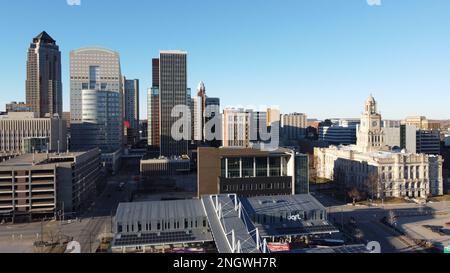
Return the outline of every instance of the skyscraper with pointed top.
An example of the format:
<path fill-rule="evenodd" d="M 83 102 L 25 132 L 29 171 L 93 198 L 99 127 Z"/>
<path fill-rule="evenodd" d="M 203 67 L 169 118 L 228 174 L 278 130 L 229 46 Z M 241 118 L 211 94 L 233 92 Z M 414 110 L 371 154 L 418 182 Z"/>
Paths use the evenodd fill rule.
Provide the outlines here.
<path fill-rule="evenodd" d="M 37 113 L 40 117 L 44 117 L 48 114 L 51 116 L 57 114 L 62 118 L 62 99 L 61 64 L 61 53 L 55 40 L 47 33 L 44 31 L 35 37 L 30 45 L 28 52 L 27 61 L 26 98 L 27 104 L 31 105 L 32 111 Z"/>

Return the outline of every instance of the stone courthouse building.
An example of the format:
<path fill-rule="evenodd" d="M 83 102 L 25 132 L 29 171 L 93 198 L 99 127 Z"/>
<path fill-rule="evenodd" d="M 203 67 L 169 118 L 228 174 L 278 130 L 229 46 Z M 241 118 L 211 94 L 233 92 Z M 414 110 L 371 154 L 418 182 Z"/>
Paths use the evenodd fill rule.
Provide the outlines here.
<path fill-rule="evenodd" d="M 412 153 L 406 150 L 395 149 L 384 144 L 386 136 L 382 126 L 382 117 L 377 111 L 377 103 L 371 95 L 366 102 L 360 125 L 357 129 L 357 144 L 346 146 L 331 146 L 327 148 L 315 148 L 316 167 L 318 177 L 334 180 L 336 179 L 344 183 L 349 188 L 355 187 L 360 190 L 365 191 L 379 198 L 386 197 L 399 197 L 424 198 L 443 194 L 443 179 L 442 172 L 443 158 L 439 156 Z M 368 181 L 376 181 L 371 183 Z"/>

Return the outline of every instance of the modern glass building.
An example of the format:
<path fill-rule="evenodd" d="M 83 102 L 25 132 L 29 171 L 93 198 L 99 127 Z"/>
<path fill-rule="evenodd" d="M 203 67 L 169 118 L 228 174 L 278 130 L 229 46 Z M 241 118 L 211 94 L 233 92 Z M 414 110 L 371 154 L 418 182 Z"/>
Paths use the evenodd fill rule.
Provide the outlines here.
<path fill-rule="evenodd" d="M 183 51 L 161 51 L 159 60 L 160 76 L 159 82 L 160 86 L 160 104 L 160 152 L 161 156 L 172 157 L 179 157 L 188 154 L 188 141 L 186 140 L 177 141 L 176 138 L 182 138 L 181 132 L 177 132 L 176 135 L 172 135 L 172 127 L 179 118 L 177 117 L 172 117 L 172 112 L 175 106 L 189 106 L 187 91 L 187 53 Z"/>
<path fill-rule="evenodd" d="M 132 145 L 137 144 L 139 136 L 139 79 L 128 80 L 124 77 L 122 82 L 124 86 L 123 87 L 123 100 L 124 126 L 125 140 L 128 145 Z"/>
<path fill-rule="evenodd" d="M 198 149 L 198 196 L 209 194 L 222 194 L 235 193 L 241 196 L 282 195 L 294 194 L 296 192 L 309 193 L 308 178 L 308 159 L 306 155 L 297 154 L 292 150 L 283 148 L 273 151 L 265 151 L 257 149 L 241 148 L 216 148 L 202 147 Z M 295 187 L 299 187 L 298 191 Z"/>
<path fill-rule="evenodd" d="M 120 111 L 120 94 L 112 91 L 86 90 L 82 90 L 82 123 L 73 125 L 73 126 L 79 130 L 72 130 L 72 142 L 75 147 L 79 147 L 85 149 L 100 148 L 105 154 L 120 149 L 122 137 L 121 134 L 121 124 L 122 126 Z"/>
<path fill-rule="evenodd" d="M 295 156 L 295 194 L 309 194 L 309 158 L 307 154 L 302 154 L 296 153 Z"/>
<path fill-rule="evenodd" d="M 159 107 L 159 87 L 155 86 L 147 90 L 148 92 L 148 146 L 155 146 L 159 147 L 160 143 L 160 118 Z"/>
<path fill-rule="evenodd" d="M 123 138 L 122 79 L 119 54 L 111 50 L 100 48 L 83 48 L 70 52 L 71 103 L 72 149 L 81 150 L 97 147 L 101 149 L 102 154 L 111 153 L 121 149 Z"/>

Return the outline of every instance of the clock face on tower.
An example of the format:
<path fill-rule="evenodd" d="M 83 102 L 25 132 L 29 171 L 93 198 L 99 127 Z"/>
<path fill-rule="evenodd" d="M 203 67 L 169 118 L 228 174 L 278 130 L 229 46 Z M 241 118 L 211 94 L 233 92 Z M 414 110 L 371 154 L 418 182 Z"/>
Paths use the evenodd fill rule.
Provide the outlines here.
<path fill-rule="evenodd" d="M 376 122 L 378 121 L 373 121 L 372 125 L 375 127 L 376 127 L 378 123 Z"/>

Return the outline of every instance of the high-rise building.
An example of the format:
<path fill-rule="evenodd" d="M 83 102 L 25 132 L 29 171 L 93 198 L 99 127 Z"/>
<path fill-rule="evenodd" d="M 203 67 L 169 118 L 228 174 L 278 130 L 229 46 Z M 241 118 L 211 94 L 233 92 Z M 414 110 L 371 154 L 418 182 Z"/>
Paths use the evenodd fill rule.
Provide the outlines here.
<path fill-rule="evenodd" d="M 193 99 L 193 136 L 195 141 L 204 141 L 205 137 L 204 136 L 205 117 L 206 105 L 206 89 L 204 83 L 200 82 L 197 88 L 197 95 Z"/>
<path fill-rule="evenodd" d="M 357 126 L 360 124 L 360 120 L 355 120 L 341 119 L 333 122 L 331 126 L 320 126 L 318 132 L 319 140 L 324 141 L 332 145 L 345 145 L 356 144 L 356 136 Z"/>
<path fill-rule="evenodd" d="M 282 116 L 281 123 L 282 121 L 281 127 L 282 125 L 281 135 L 282 139 L 287 140 L 298 140 L 304 138 L 307 126 L 307 117 L 305 114 L 299 113 L 294 113 L 290 114 L 286 114 Z"/>
<path fill-rule="evenodd" d="M 160 146 L 160 133 L 159 110 L 159 87 L 153 87 L 148 89 L 148 145 L 158 147 Z"/>
<path fill-rule="evenodd" d="M 416 135 L 416 139 L 417 153 L 421 153 L 435 155 L 439 155 L 441 151 L 441 145 L 440 130 L 417 130 Z"/>
<path fill-rule="evenodd" d="M 27 65 L 26 94 L 26 100 L 27 104 L 31 105 L 32 111 L 38 113 L 40 117 L 44 117 L 48 114 L 51 116 L 57 114 L 61 117 L 63 108 L 62 105 L 63 101 L 62 92 L 61 69 L 61 53 L 58 46 L 53 38 L 44 31 L 34 38 L 28 50 Z"/>
<path fill-rule="evenodd" d="M 138 143 L 139 139 L 139 79 L 128 80 L 123 76 L 123 89 L 122 87 L 123 94 L 123 98 L 124 130 L 125 140 L 128 145 L 134 145 Z"/>
<path fill-rule="evenodd" d="M 223 147 L 250 147 L 251 127 L 251 110 L 228 108 L 223 110 Z"/>
<path fill-rule="evenodd" d="M 192 128 L 194 140 L 197 141 L 207 143 L 214 146 L 220 145 L 221 141 L 219 139 L 211 140 L 212 136 L 209 137 L 209 141 L 207 141 L 207 133 L 211 133 L 216 137 L 216 129 L 215 125 L 211 128 L 206 128 L 206 124 L 217 115 L 220 114 L 220 99 L 216 98 L 208 97 L 206 94 L 206 90 L 204 82 L 200 82 L 197 89 L 197 95 L 192 100 L 192 114 L 193 126 Z M 221 135 L 219 130 L 222 128 L 217 128 L 217 135 Z"/>
<path fill-rule="evenodd" d="M 271 132 L 268 124 L 266 111 L 255 111 L 251 109 L 244 109 L 228 108 L 223 110 L 223 147 L 262 147 L 263 144 L 268 144 L 276 138 L 275 131 Z"/>
<path fill-rule="evenodd" d="M 111 50 L 100 48 L 83 48 L 70 52 L 71 105 L 71 147 L 76 150 L 84 150 L 98 147 L 101 151 L 103 160 L 113 154 L 115 159 L 117 152 L 121 150 L 123 141 L 123 116 L 122 79 L 119 54 Z M 117 169 L 115 165 L 111 169 Z"/>
<path fill-rule="evenodd" d="M 179 117 L 172 117 L 172 112 L 176 106 L 188 106 L 189 104 L 187 100 L 187 53 L 182 51 L 160 51 L 160 77 L 159 81 L 160 87 L 159 91 L 160 103 L 160 152 L 161 156 L 172 157 L 176 157 L 186 155 L 188 154 L 188 144 L 187 140 L 176 140 L 183 138 L 181 132 L 173 130 L 173 125 L 178 121 Z M 184 128 L 184 130 L 189 130 L 189 128 Z"/>
<path fill-rule="evenodd" d="M 160 147 L 160 98 L 159 94 L 160 94 L 159 90 L 160 86 L 160 60 L 156 58 L 152 60 L 152 88 L 148 88 L 148 134 L 147 132 L 148 140 L 148 146 Z"/>
<path fill-rule="evenodd" d="M 220 98 L 206 97 L 206 102 L 205 119 L 204 117 L 205 122 L 204 129 L 203 128 L 205 142 L 214 147 L 218 147 L 222 145 L 222 139 L 221 141 L 222 131 L 222 124 L 220 108 Z M 215 124 L 209 127 L 209 122 L 216 117 L 221 119 L 217 123 L 221 125 L 219 126 Z M 213 136 L 207 136 L 210 132 Z"/>

